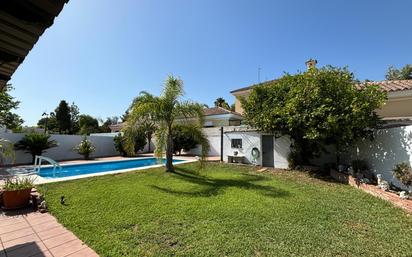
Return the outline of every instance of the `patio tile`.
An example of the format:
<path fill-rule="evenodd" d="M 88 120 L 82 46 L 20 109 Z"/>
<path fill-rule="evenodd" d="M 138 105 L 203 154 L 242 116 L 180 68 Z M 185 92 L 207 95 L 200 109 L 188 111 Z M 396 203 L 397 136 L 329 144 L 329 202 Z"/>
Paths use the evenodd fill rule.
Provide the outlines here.
<path fill-rule="evenodd" d="M 91 248 L 87 247 L 88 248 L 85 248 L 79 251 L 72 254 L 68 255 L 68 257 L 99 257 L 99 255 L 94 252 Z"/>
<path fill-rule="evenodd" d="M 44 231 L 45 231 L 61 226 L 60 224 L 56 222 L 49 221 L 44 223 L 32 226 L 33 230 L 38 233 Z"/>
<path fill-rule="evenodd" d="M 18 223 L 6 225 L 7 226 L 2 226 L 0 229 L 0 235 L 15 231 L 20 230 L 25 228 L 29 228 L 31 226 L 26 222 L 18 222 Z"/>
<path fill-rule="evenodd" d="M 43 251 L 47 251 L 47 249 L 42 242 L 31 242 L 31 243 L 27 243 L 20 245 L 15 245 L 17 246 L 11 248 L 7 248 L 6 251 L 7 257 L 16 257 L 31 256 L 35 254 L 42 253 Z"/>
<path fill-rule="evenodd" d="M 35 234 L 31 234 L 26 236 L 17 238 L 9 241 L 3 242 L 3 247 L 6 249 L 10 248 L 27 243 L 34 242 L 41 242 L 40 238 Z"/>
<path fill-rule="evenodd" d="M 34 255 L 30 256 L 31 257 L 53 257 L 53 255 L 48 251 L 43 251 L 40 253 L 38 253 Z"/>
<path fill-rule="evenodd" d="M 56 257 L 61 257 L 69 255 L 79 251 L 87 247 L 82 241 L 78 240 L 74 240 L 65 244 L 49 249 L 52 254 Z"/>
<path fill-rule="evenodd" d="M 72 233 L 68 231 L 65 233 L 48 239 L 43 241 L 45 245 L 49 248 L 53 248 L 60 245 L 67 243 L 74 240 L 78 240 L 76 236 Z"/>
<path fill-rule="evenodd" d="M 67 231 L 62 225 L 56 227 L 45 231 L 39 232 L 37 233 L 38 235 L 43 241 L 53 237 L 55 237 L 62 234 L 66 233 Z"/>
<path fill-rule="evenodd" d="M 26 228 L 11 232 L 3 234 L 0 235 L 0 238 L 3 243 L 4 243 L 11 240 L 26 236 L 33 234 L 35 234 L 34 233 L 33 229 L 29 227 L 30 228 Z"/>
<path fill-rule="evenodd" d="M 31 225 L 35 225 L 40 224 L 46 222 L 55 222 L 57 221 L 56 218 L 51 215 L 47 213 L 43 214 L 40 213 L 36 214 L 31 214 L 26 216 L 25 218 Z"/>
<path fill-rule="evenodd" d="M 11 225 L 23 222 L 26 222 L 26 220 L 22 217 L 21 216 L 17 217 L 6 217 L 4 218 L 0 216 L 0 232 L 3 226 Z"/>

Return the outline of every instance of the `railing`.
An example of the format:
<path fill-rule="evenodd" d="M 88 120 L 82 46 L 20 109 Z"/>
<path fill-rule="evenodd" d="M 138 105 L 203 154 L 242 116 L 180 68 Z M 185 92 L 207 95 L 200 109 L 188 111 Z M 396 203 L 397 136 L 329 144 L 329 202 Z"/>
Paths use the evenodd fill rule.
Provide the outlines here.
<path fill-rule="evenodd" d="M 34 167 L 34 171 L 35 173 L 39 173 L 41 168 L 41 165 L 43 160 L 49 162 L 52 166 L 53 164 L 53 177 L 55 177 L 55 172 L 57 167 L 58 168 L 61 170 L 62 168 L 57 162 L 50 158 L 44 156 L 40 156 L 36 155 L 35 158 Z"/>

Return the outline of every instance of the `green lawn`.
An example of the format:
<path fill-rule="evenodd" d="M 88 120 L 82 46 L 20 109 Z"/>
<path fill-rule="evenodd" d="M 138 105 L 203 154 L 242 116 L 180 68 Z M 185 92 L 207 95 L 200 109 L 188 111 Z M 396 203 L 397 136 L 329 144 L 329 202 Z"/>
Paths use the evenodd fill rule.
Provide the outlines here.
<path fill-rule="evenodd" d="M 412 216 L 386 202 L 348 186 L 313 178 L 304 173 L 288 171 L 271 174 L 254 173 L 254 168 L 228 165 L 210 164 L 203 171 L 197 172 L 197 164 L 179 165 L 176 174 L 166 173 L 160 168 L 45 185 L 41 189 L 45 194 L 52 214 L 102 256 L 313 256 L 412 256 Z M 62 194 L 67 198 L 67 206 L 60 205 L 59 199 Z"/>

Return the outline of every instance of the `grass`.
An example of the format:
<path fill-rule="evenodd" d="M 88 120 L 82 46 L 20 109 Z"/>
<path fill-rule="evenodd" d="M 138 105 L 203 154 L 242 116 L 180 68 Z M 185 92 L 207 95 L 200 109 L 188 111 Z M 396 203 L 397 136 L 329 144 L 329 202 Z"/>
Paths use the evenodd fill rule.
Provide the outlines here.
<path fill-rule="evenodd" d="M 203 170 L 198 172 L 196 164 L 178 165 L 177 173 L 167 173 L 161 168 L 45 185 L 40 188 L 46 196 L 51 213 L 62 223 L 102 256 L 300 256 L 411 256 L 412 242 L 412 217 L 388 203 L 348 186 L 312 178 L 308 174 L 292 171 L 269 174 L 257 174 L 252 167 L 240 167 L 229 165 L 210 164 Z M 67 205 L 60 205 L 60 195 L 66 196 Z"/>

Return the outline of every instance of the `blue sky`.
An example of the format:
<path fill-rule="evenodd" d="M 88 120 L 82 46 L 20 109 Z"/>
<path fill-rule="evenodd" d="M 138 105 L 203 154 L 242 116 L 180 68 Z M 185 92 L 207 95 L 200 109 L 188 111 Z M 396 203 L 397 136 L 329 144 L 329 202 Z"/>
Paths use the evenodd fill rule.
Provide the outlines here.
<path fill-rule="evenodd" d="M 229 91 L 258 82 L 258 67 L 261 67 L 261 80 L 277 78 L 285 72 L 293 73 L 305 69 L 304 62 L 311 57 L 318 59 L 319 65 L 348 66 L 359 79 L 383 80 L 386 69 L 390 64 L 399 67 L 412 62 L 412 47 L 411 19 L 412 1 L 406 0 L 334 0 L 314 0 L 310 1 L 276 0 L 224 0 L 129 0 L 114 1 L 104 0 L 70 0 L 51 28 L 46 31 L 12 78 L 11 83 L 16 87 L 12 94 L 22 103 L 17 111 L 29 125 L 35 125 L 44 111 L 53 111 L 61 99 L 77 103 L 81 112 L 102 118 L 123 114 L 133 97 L 143 90 L 158 94 L 161 90 L 163 81 L 168 74 L 180 76 L 185 84 L 186 98 L 212 105 L 216 97 L 225 97 L 231 104 L 234 100 Z"/>

